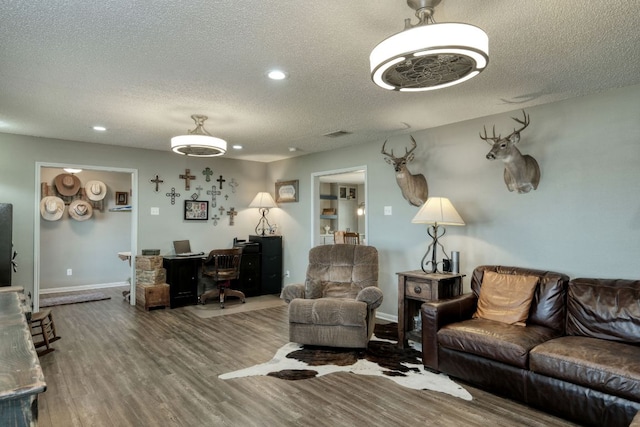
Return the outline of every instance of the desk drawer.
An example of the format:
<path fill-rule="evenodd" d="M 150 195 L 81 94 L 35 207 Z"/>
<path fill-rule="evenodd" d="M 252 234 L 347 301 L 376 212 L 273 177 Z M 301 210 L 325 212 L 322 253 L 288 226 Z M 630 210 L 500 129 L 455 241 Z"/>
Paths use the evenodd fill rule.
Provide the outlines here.
<path fill-rule="evenodd" d="M 431 282 L 429 282 L 411 279 L 407 279 L 405 286 L 405 292 L 406 296 L 413 299 L 417 299 L 425 301 L 428 301 L 432 299 L 432 286 Z"/>

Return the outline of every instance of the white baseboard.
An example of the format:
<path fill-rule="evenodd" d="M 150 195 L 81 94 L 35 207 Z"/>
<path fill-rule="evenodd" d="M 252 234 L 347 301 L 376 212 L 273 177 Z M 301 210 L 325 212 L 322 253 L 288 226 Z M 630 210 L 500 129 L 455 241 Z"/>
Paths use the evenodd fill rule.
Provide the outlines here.
<path fill-rule="evenodd" d="M 73 286 L 56 288 L 40 289 L 40 294 L 50 294 L 68 292 L 90 290 L 115 287 L 130 286 L 129 282 L 119 282 L 98 284 Z"/>
<path fill-rule="evenodd" d="M 397 315 L 391 315 L 386 313 L 376 312 L 376 318 L 379 319 L 386 321 L 392 322 L 396 322 L 397 324 L 398 317 L 397 319 Z"/>

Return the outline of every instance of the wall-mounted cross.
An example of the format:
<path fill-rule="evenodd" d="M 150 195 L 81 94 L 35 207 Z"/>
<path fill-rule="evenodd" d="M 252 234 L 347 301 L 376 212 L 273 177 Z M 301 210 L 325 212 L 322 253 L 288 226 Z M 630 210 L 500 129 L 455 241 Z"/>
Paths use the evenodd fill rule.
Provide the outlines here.
<path fill-rule="evenodd" d="M 222 206 L 219 208 L 218 209 L 220 213 L 220 215 L 224 215 L 224 213 L 226 209 Z"/>
<path fill-rule="evenodd" d="M 175 199 L 176 197 L 180 197 L 180 194 L 175 192 L 175 187 L 171 187 L 171 192 L 167 193 L 166 192 L 166 196 L 171 198 L 171 204 L 174 205 L 175 203 Z"/>
<path fill-rule="evenodd" d="M 196 189 L 198 193 L 198 198 L 201 194 L 202 189 L 203 191 L 203 187 L 199 185 L 194 189 Z"/>
<path fill-rule="evenodd" d="M 232 193 L 234 193 L 236 192 L 236 188 L 239 184 L 240 183 L 236 182 L 234 178 L 232 178 L 228 185 L 231 187 L 232 191 Z"/>
<path fill-rule="evenodd" d="M 179 175 L 179 178 L 185 180 L 185 190 L 190 190 L 190 181 L 196 179 L 196 176 L 194 175 L 190 175 L 190 169 L 185 169 L 185 174 L 183 174 Z"/>
<path fill-rule="evenodd" d="M 211 218 L 213 222 L 213 225 L 216 226 L 217 226 L 218 222 L 219 218 L 220 219 L 217 214 L 215 215 Z"/>
<path fill-rule="evenodd" d="M 206 167 L 202 172 L 203 175 L 205 175 L 205 178 L 206 182 L 210 182 L 211 178 L 212 174 L 213 176 L 213 171 L 208 167 Z"/>
<path fill-rule="evenodd" d="M 232 226 L 234 225 L 234 218 L 238 213 L 235 209 L 234 207 L 231 207 L 229 211 L 226 212 L 226 213 L 230 218 L 230 220 L 229 225 Z"/>
<path fill-rule="evenodd" d="M 207 195 L 210 195 L 212 198 L 212 202 L 211 207 L 214 208 L 217 206 L 217 198 L 216 196 L 221 194 L 221 192 L 219 191 L 217 191 L 216 186 L 212 186 L 212 189 L 207 191 Z"/>
<path fill-rule="evenodd" d="M 159 184 L 164 182 L 163 180 L 159 179 L 159 177 L 156 173 L 155 179 L 150 180 L 151 183 L 155 183 L 155 192 L 158 192 L 159 190 Z"/>
<path fill-rule="evenodd" d="M 224 182 L 226 182 L 226 180 L 222 178 L 224 177 L 221 174 L 220 177 L 215 181 L 219 182 L 220 186 L 219 184 L 219 187 L 221 191 Z"/>

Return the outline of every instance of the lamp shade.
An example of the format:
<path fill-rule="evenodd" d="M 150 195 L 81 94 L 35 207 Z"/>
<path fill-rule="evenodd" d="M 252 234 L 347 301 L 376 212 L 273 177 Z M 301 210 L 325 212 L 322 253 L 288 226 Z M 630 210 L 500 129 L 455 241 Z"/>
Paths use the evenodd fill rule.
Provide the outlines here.
<path fill-rule="evenodd" d="M 250 208 L 273 208 L 277 207 L 277 206 L 272 196 L 267 192 L 259 192 L 252 201 L 249 205 Z"/>
<path fill-rule="evenodd" d="M 443 225 L 457 225 L 462 226 L 466 224 L 448 199 L 440 197 L 429 197 L 412 220 L 412 223 L 421 223 Z"/>

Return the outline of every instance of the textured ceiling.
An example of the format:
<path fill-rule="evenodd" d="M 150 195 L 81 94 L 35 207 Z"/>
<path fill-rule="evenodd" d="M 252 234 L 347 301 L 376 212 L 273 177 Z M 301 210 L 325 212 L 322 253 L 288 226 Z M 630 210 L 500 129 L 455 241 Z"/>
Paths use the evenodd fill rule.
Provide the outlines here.
<path fill-rule="evenodd" d="M 368 56 L 374 45 L 403 28 L 404 18 L 415 18 L 404 0 L 330 0 L 324 1 L 258 0 L 241 2 L 228 0 L 154 1 L 100 1 L 74 0 L 28 1 L 0 0 L 0 132 L 163 150 L 169 150 L 170 138 L 193 128 L 192 113 L 209 115 L 205 128 L 214 135 L 245 147 L 242 151 L 229 150 L 228 157 L 251 160 L 268 161 L 382 139 L 409 132 L 597 92 L 604 89 L 640 84 L 640 17 L 638 0 L 610 0 L 604 3 L 585 0 L 444 0 L 434 14 L 437 22 L 466 22 L 483 28 L 489 36 L 490 61 L 487 70 L 466 83 L 438 91 L 415 93 L 390 92 L 379 88 L 370 81 Z M 271 67 L 280 67 L 290 74 L 286 81 L 269 81 L 264 75 Z M 341 129 L 352 134 L 331 139 L 322 135 Z M 90 128 L 98 124 L 108 127 L 108 132 L 97 133 Z"/>

